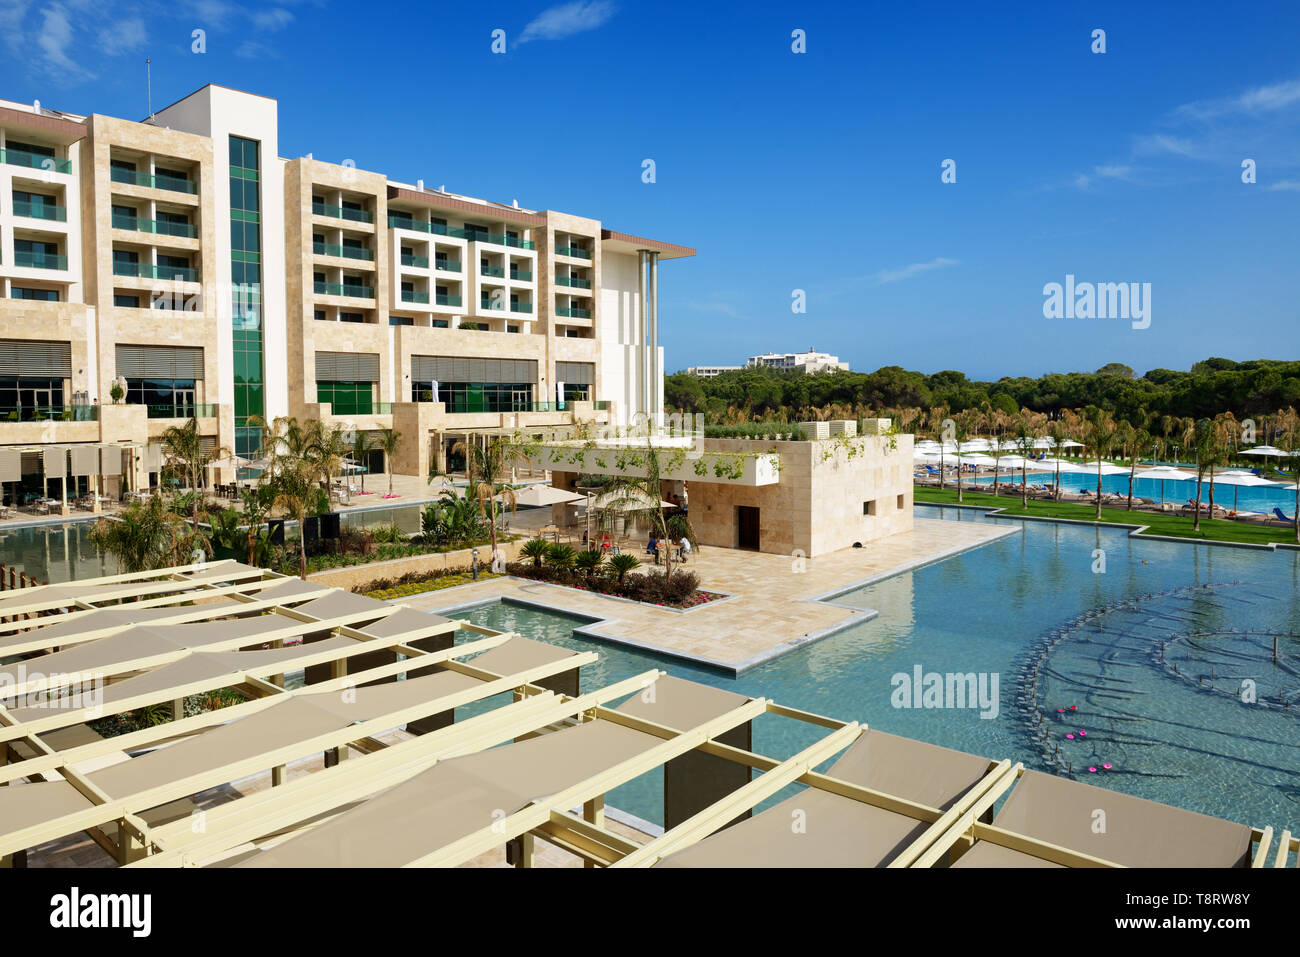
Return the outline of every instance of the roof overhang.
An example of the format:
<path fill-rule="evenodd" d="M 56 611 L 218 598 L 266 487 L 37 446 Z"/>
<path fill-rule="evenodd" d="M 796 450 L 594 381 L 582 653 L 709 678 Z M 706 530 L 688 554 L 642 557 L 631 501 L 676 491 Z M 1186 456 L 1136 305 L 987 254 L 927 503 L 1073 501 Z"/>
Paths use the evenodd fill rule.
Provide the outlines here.
<path fill-rule="evenodd" d="M 694 248 L 632 235 L 607 229 L 601 229 L 601 237 L 603 248 L 620 253 L 636 253 L 642 250 L 657 252 L 660 259 L 670 259 L 692 257 L 697 254 Z"/>
<path fill-rule="evenodd" d="M 530 226 L 544 226 L 546 221 L 544 216 L 505 206 L 487 203 L 478 203 L 454 197 L 443 193 L 418 190 L 405 187 L 388 185 L 388 201 L 399 201 L 416 203 L 432 208 L 453 212 L 470 214 Z"/>
<path fill-rule="evenodd" d="M 39 133 L 43 139 L 65 146 L 77 141 L 84 137 L 87 131 L 84 123 L 64 118 L 33 113 L 0 106 L 0 125 L 13 128 L 19 128 Z"/>

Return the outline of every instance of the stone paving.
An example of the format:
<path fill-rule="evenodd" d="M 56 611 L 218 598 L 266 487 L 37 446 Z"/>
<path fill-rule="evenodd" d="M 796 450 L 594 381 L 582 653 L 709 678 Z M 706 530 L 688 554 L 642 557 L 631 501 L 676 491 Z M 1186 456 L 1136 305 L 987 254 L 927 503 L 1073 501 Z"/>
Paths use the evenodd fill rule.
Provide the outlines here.
<path fill-rule="evenodd" d="M 804 561 L 801 571 L 788 556 L 709 547 L 700 550 L 686 566 L 700 575 L 702 589 L 728 594 L 728 599 L 682 611 L 655 607 L 553 585 L 512 578 L 495 579 L 403 599 L 402 604 L 430 611 L 502 597 L 539 604 L 598 620 L 579 632 L 737 674 L 855 623 L 874 617 L 874 611 L 828 603 L 824 598 L 905 571 L 1014 533 L 1015 529 L 979 523 L 916 519 L 914 530 L 874 541 L 862 549 L 847 549 Z"/>

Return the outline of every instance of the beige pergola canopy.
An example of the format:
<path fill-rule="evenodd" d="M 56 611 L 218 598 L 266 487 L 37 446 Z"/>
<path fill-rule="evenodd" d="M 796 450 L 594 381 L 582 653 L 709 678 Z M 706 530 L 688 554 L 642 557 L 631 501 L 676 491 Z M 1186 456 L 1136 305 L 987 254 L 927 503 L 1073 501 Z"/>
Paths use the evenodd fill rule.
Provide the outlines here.
<path fill-rule="evenodd" d="M 0 858 L 21 865 L 28 849 L 85 834 L 124 866 L 456 866 L 504 846 L 515 866 L 532 866 L 539 840 L 597 866 L 1265 866 L 1286 866 L 1297 839 L 1165 806 L 777 704 L 649 671 L 592 691 L 579 691 L 579 673 L 598 657 L 224 561 L 0 593 Z M 636 841 L 606 825 L 604 799 L 609 790 L 663 767 L 666 830 Z M 795 721 L 823 733 L 802 751 L 781 760 L 751 750 L 751 727 L 757 718 Z M 171 720 L 115 737 L 102 737 L 89 725 L 106 716 L 161 706 Z M 236 703 L 187 715 L 185 697 L 221 690 L 238 692 Z M 323 765 L 288 779 L 285 766 L 323 753 Z M 461 719 L 455 710 L 508 693 L 508 700 Z M 800 793 L 759 813 L 753 810 L 794 784 Z M 1089 826 L 1099 808 L 1111 824 L 1100 836 Z M 269 788 L 224 787 L 269 777 Z M 286 688 L 286 676 L 302 670 L 305 683 Z"/>

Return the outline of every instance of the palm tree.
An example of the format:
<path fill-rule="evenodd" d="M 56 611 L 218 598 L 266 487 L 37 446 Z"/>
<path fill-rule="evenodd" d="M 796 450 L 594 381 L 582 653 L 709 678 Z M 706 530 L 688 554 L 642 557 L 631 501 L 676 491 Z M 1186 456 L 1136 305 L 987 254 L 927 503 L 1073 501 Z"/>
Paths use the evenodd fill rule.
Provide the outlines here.
<path fill-rule="evenodd" d="M 386 467 L 388 474 L 388 497 L 392 496 L 392 486 L 394 470 L 394 459 L 400 446 L 402 434 L 398 431 L 390 428 L 382 431 L 378 441 L 378 447 L 384 454 Z"/>
<path fill-rule="evenodd" d="M 1022 508 L 1027 508 L 1028 491 L 1027 486 L 1027 462 L 1030 455 L 1033 451 L 1036 438 L 1034 424 L 1031 419 L 1032 414 L 1026 409 L 1022 409 L 1013 422 L 1013 434 L 1017 450 L 1021 456 L 1022 466 Z"/>
<path fill-rule="evenodd" d="M 588 548 L 577 553 L 574 564 L 589 579 L 598 571 L 605 561 L 605 554 L 598 548 Z"/>
<path fill-rule="evenodd" d="M 1051 421 L 1047 428 L 1048 436 L 1053 442 L 1053 456 L 1055 460 L 1055 481 L 1053 497 L 1059 500 L 1060 486 L 1060 463 L 1064 448 L 1064 443 L 1071 438 L 1071 432 L 1066 421 L 1062 417 Z"/>
<path fill-rule="evenodd" d="M 1127 505 L 1127 509 L 1131 511 L 1133 506 L 1133 494 L 1136 468 L 1140 459 L 1140 450 L 1146 446 L 1152 439 L 1151 434 L 1144 428 L 1135 426 L 1126 422 L 1124 426 L 1125 443 L 1129 450 L 1130 458 L 1130 463 Z"/>
<path fill-rule="evenodd" d="M 187 524 L 183 517 L 175 513 L 162 497 L 154 497 L 145 502 L 132 503 L 116 517 L 100 519 L 89 535 L 94 546 L 116 558 L 121 573 L 134 573 L 190 563 L 190 557 L 197 547 L 210 554 L 210 546 L 201 533 Z"/>
<path fill-rule="evenodd" d="M 192 520 L 197 525 L 203 497 L 199 490 L 201 482 L 202 470 L 208 459 L 208 453 L 204 450 L 197 417 L 191 417 L 184 425 L 170 426 L 161 434 L 161 443 L 167 467 L 174 471 L 179 468 L 187 478 L 189 488 L 196 492 L 190 503 Z"/>
<path fill-rule="evenodd" d="M 523 556 L 532 559 L 534 568 L 540 568 L 543 560 L 548 555 L 550 544 L 541 538 L 535 538 L 526 542 L 521 546 L 520 553 Z"/>
<path fill-rule="evenodd" d="M 1201 508 L 1200 499 L 1204 480 L 1207 470 L 1212 469 L 1218 454 L 1218 443 L 1215 425 L 1212 420 L 1205 418 L 1194 420 L 1184 433 L 1185 447 L 1195 455 L 1197 478 L 1193 531 L 1199 531 Z"/>
<path fill-rule="evenodd" d="M 548 546 L 547 563 L 558 570 L 565 570 L 573 567 L 577 559 L 577 552 L 571 545 L 555 543 Z"/>
<path fill-rule="evenodd" d="M 489 529 L 493 556 L 497 554 L 497 500 L 498 494 L 508 504 L 513 515 L 517 506 L 515 490 L 501 482 L 509 466 L 520 454 L 517 448 L 504 438 L 496 437 L 481 443 L 456 442 L 452 451 L 463 452 L 465 456 L 468 482 L 467 497 L 473 496 L 478 502 L 481 514 L 490 513 Z"/>
<path fill-rule="evenodd" d="M 300 532 L 299 543 L 299 575 L 304 581 L 307 576 L 305 521 L 306 516 L 318 507 L 322 494 L 316 479 L 316 468 L 310 458 L 304 457 L 294 464 L 282 459 L 271 483 L 274 490 L 273 505 L 284 510 L 298 522 Z"/>
<path fill-rule="evenodd" d="M 1102 517 L 1102 460 L 1112 452 L 1117 436 L 1117 426 L 1108 412 L 1091 406 L 1086 413 L 1088 424 L 1088 442 L 1094 449 L 1097 456 L 1096 520 L 1100 521 Z"/>
<path fill-rule="evenodd" d="M 615 507 L 622 506 L 649 507 L 652 523 L 661 541 L 669 541 L 671 536 L 662 501 L 662 472 L 658 450 L 653 443 L 653 436 L 647 430 L 645 455 L 641 463 L 644 468 L 645 475 L 619 475 L 611 476 L 607 485 L 607 494 Z M 665 550 L 665 576 L 669 581 L 672 577 L 672 549 L 668 546 Z"/>
<path fill-rule="evenodd" d="M 308 427 L 310 436 L 311 458 L 324 485 L 328 496 L 333 496 L 333 476 L 342 471 L 342 463 L 350 449 L 350 444 L 346 441 L 343 427 L 339 425 L 327 425 L 317 420 L 311 420 Z"/>
<path fill-rule="evenodd" d="M 361 490 L 365 491 L 365 478 L 367 470 L 366 465 L 370 452 L 376 449 L 376 445 L 367 431 L 359 429 L 355 431 L 351 447 L 351 457 L 358 466 L 362 467 L 361 476 Z"/>
<path fill-rule="evenodd" d="M 949 411 L 947 405 L 940 405 L 931 408 L 929 412 L 929 424 L 940 446 L 940 490 L 946 489 L 946 477 L 944 469 L 944 423 L 947 419 Z"/>
<path fill-rule="evenodd" d="M 623 585 L 626 574 L 639 566 L 640 562 L 636 556 L 629 553 L 619 553 L 611 557 L 609 561 L 611 569 L 615 572 L 618 584 Z"/>
<path fill-rule="evenodd" d="M 1292 477 L 1295 481 L 1295 509 L 1292 514 L 1295 521 L 1296 542 L 1300 544 L 1300 416 L 1293 407 L 1289 407 L 1284 411 L 1279 412 L 1274 423 L 1282 429 L 1282 436 L 1280 440 L 1288 454 L 1287 459 Z"/>

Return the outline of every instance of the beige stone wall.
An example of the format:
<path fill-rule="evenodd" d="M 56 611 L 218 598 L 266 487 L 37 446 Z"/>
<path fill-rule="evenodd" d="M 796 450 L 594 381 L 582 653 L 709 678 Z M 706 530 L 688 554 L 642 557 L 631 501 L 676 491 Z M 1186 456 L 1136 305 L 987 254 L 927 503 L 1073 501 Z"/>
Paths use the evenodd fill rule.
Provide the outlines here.
<path fill-rule="evenodd" d="M 346 568 L 326 570 L 309 575 L 311 581 L 325 586 L 349 589 L 367 584 L 380 579 L 394 579 L 409 573 L 429 573 L 450 569 L 469 568 L 472 560 L 472 549 L 462 549 L 450 552 L 416 556 L 387 562 L 372 563 Z M 506 562 L 516 561 L 524 539 L 507 542 L 500 542 L 498 547 L 504 553 Z M 491 546 L 479 546 L 480 565 L 486 570 L 491 561 Z"/>

